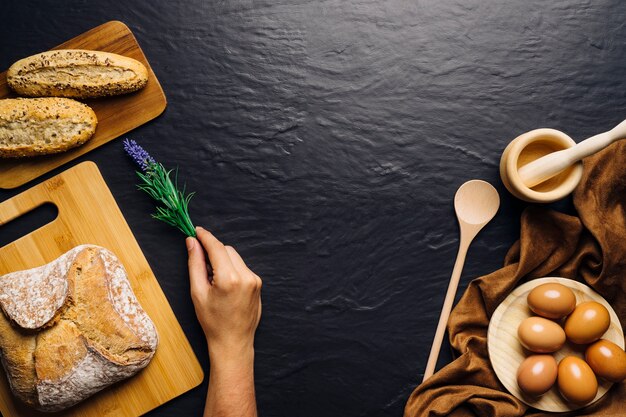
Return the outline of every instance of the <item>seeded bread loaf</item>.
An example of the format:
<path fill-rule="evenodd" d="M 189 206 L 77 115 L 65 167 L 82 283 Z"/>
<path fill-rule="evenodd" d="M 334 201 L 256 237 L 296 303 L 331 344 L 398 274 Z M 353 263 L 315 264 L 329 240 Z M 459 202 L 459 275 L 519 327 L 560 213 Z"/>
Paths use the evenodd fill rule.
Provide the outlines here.
<path fill-rule="evenodd" d="M 7 81 L 9 86 L 20 95 L 32 97 L 43 97 L 47 96 L 77 98 L 91 98 L 129 93 L 143 88 L 148 80 L 148 73 L 146 67 L 137 60 L 116 54 L 98 51 L 65 49 L 44 52 L 19 60 L 10 67 L 7 72 Z"/>
<path fill-rule="evenodd" d="M 97 118 L 93 110 L 86 105 L 74 100 L 65 98 L 17 98 L 0 100 L 0 157 L 11 158 L 41 155 L 62 152 L 84 143 L 94 134 L 97 124 Z"/>
<path fill-rule="evenodd" d="M 14 272 L 0 277 L 0 355 L 12 392 L 25 403 L 42 411 L 58 411 L 71 406 L 110 385 L 135 374 L 149 363 L 155 352 L 158 342 L 155 326 L 138 302 L 130 286 L 125 270 L 113 253 L 103 248 L 92 245 L 82 245 L 75 248 L 48 264 L 29 270 Z"/>

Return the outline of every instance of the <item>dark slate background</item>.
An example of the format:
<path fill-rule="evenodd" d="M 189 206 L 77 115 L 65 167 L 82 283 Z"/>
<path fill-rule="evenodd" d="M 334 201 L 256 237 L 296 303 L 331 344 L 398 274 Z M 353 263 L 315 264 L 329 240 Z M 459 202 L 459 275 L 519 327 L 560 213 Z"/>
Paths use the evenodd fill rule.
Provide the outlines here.
<path fill-rule="evenodd" d="M 496 219 L 481 233 L 470 250 L 461 285 L 500 267 L 508 247 L 519 237 L 519 215 L 526 205 L 512 198 L 501 185 L 496 166 L 507 142 L 525 131 L 541 127 L 559 128 L 578 140 L 612 127 L 625 117 L 626 2 L 613 1 L 351 0 L 302 1 L 266 0 L 167 1 L 3 0 L 0 6 L 0 68 L 5 69 L 18 59 L 45 50 L 108 20 L 122 20 L 132 29 L 167 94 L 168 106 L 163 116 L 127 134 L 169 167 L 178 165 L 189 189 L 198 192 L 190 207 L 193 219 L 236 248 L 264 280 L 262 321 L 257 333 L 256 386 L 261 416 L 400 416 L 407 397 L 421 379 L 457 249 L 458 233 L 451 201 L 458 185 L 477 177 L 493 183 L 501 193 L 502 207 Z M 148 217 L 153 207 L 147 196 L 136 190 L 133 164 L 125 157 L 119 139 L 19 189 L 0 192 L 0 202 L 82 160 L 96 161 L 155 273 L 204 368 L 208 370 L 206 344 L 190 303 L 183 236 Z M 152 412 L 151 416 L 200 415 L 207 387 L 206 383 Z M 444 347 L 440 363 L 450 361 L 453 355 Z M 565 200 L 558 208 L 571 211 L 571 203 Z"/>

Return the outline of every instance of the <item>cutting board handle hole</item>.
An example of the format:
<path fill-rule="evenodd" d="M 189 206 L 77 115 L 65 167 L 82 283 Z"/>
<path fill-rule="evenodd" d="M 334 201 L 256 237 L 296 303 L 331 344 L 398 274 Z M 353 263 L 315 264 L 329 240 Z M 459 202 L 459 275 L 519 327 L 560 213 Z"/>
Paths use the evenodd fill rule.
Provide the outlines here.
<path fill-rule="evenodd" d="M 58 209 L 56 205 L 50 202 L 46 202 L 0 226 L 0 248 L 50 223 L 56 219 L 58 215 Z"/>

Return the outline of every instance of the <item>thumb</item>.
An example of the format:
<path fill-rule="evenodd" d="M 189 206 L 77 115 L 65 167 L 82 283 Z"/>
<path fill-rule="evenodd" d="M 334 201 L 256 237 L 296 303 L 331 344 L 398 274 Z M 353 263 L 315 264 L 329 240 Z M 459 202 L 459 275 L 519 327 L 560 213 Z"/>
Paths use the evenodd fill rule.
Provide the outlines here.
<path fill-rule="evenodd" d="M 186 242 L 188 253 L 188 264 L 190 283 L 190 287 L 192 294 L 200 295 L 206 293 L 210 286 L 208 278 L 207 266 L 204 253 L 202 247 L 196 239 L 192 237 L 187 237 Z"/>

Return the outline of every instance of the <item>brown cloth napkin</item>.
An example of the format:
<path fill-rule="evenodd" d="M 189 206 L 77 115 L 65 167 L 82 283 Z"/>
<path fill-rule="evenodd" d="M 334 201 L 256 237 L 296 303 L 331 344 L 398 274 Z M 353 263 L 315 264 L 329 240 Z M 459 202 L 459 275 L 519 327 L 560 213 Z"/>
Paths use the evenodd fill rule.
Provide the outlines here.
<path fill-rule="evenodd" d="M 490 317 L 501 301 L 518 285 L 528 280 L 548 276 L 560 276 L 585 282 L 599 293 L 613 306 L 624 328 L 626 318 L 626 141 L 619 141 L 599 153 L 585 159 L 583 178 L 574 193 L 574 202 L 579 218 L 532 205 L 522 214 L 520 240 L 513 245 L 506 256 L 503 268 L 485 276 L 473 280 L 452 313 L 448 325 L 451 344 L 458 357 L 414 390 L 405 407 L 404 417 L 439 416 L 460 416 L 501 417 L 524 416 L 533 417 L 555 415 L 530 408 L 508 393 L 498 380 L 489 362 L 487 346 L 487 331 Z M 603 399 L 591 406 L 574 412 L 557 414 L 561 416 L 626 416 L 626 381 L 613 386 Z"/>

